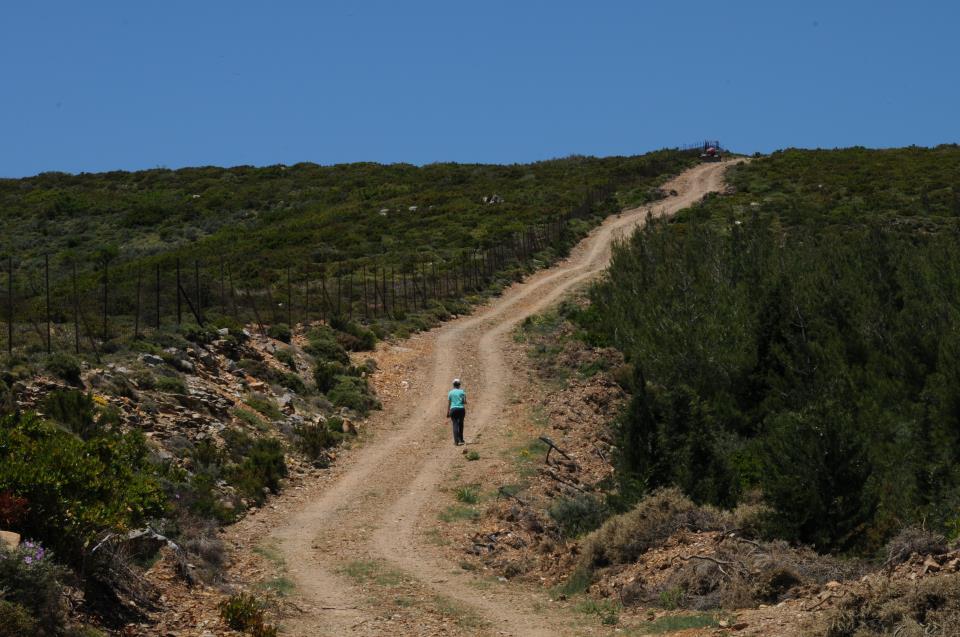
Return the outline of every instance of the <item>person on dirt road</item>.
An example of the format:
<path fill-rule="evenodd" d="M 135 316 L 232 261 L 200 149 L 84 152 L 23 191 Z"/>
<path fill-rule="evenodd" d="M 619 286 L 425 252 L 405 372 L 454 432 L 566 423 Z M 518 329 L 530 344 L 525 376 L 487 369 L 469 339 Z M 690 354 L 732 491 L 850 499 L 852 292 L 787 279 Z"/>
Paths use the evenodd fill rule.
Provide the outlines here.
<path fill-rule="evenodd" d="M 466 395 L 464 390 L 460 388 L 461 384 L 460 379 L 453 379 L 453 388 L 448 393 L 448 411 L 447 416 L 451 419 L 453 432 L 454 442 L 456 446 L 466 445 L 463 435 L 466 401 Z"/>

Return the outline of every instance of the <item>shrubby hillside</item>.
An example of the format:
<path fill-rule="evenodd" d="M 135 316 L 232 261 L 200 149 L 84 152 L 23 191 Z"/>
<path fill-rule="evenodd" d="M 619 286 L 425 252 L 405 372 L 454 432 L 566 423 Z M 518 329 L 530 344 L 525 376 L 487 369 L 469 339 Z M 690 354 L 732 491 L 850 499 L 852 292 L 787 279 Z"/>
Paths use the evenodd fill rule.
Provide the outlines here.
<path fill-rule="evenodd" d="M 291 166 L 169 169 L 73 175 L 47 172 L 32 178 L 0 180 L 0 218 L 4 239 L 3 249 L 25 265 L 36 265 L 44 254 L 56 255 L 68 249 L 88 259 L 107 246 L 116 247 L 122 260 L 176 251 L 187 257 L 223 257 L 244 262 L 256 261 L 277 268 L 311 262 L 337 261 L 393 252 L 422 252 L 430 249 L 489 247 L 501 237 L 578 206 L 590 190 L 613 184 L 621 189 L 622 204 L 642 202 L 647 196 L 645 179 L 676 171 L 689 160 L 689 153 L 662 151 L 641 156 L 601 158 L 577 157 L 515 165 L 433 164 L 422 166 L 366 163 L 326 166 L 304 163 Z"/>
<path fill-rule="evenodd" d="M 653 222 L 616 249 L 608 275 L 591 290 L 592 305 L 578 319 L 591 340 L 623 350 L 632 368 L 632 401 L 621 422 L 624 474 L 646 489 L 677 484 L 697 502 L 731 507 L 761 495 L 772 511 L 764 523 L 767 535 L 814 544 L 820 549 L 872 553 L 903 526 L 920 522 L 951 537 L 960 536 L 960 473 L 957 468 L 960 451 L 960 147 L 946 146 L 933 149 L 806 151 L 788 150 L 734 169 L 729 174 L 735 193 L 712 197 L 668 222 Z"/>

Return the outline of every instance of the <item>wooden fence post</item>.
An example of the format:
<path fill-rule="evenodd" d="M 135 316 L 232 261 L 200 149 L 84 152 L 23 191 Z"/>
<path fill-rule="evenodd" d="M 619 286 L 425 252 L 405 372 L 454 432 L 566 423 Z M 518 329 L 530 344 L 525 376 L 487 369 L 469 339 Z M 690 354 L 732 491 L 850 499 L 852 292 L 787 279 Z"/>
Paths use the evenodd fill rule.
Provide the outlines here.
<path fill-rule="evenodd" d="M 156 265 L 155 278 L 155 326 L 158 332 L 161 326 L 161 321 L 160 317 L 161 313 L 161 303 L 160 299 L 161 293 L 161 267 L 159 261 Z"/>
<path fill-rule="evenodd" d="M 142 271 L 138 266 L 137 271 L 136 304 L 134 332 L 134 340 L 139 338 L 140 315 L 141 311 L 141 293 Z"/>
<path fill-rule="evenodd" d="M 287 303 L 288 327 L 293 328 L 293 320 L 292 322 L 293 314 L 292 292 L 291 273 L 291 267 L 287 266 Z"/>
<path fill-rule="evenodd" d="M 108 276 L 108 258 L 104 256 L 103 287 L 103 328 L 102 337 L 104 341 L 108 340 L 108 291 L 109 287 Z"/>
<path fill-rule="evenodd" d="M 181 285 L 181 278 L 180 259 L 177 257 L 176 264 L 176 298 L 177 296 L 176 307 L 177 327 L 179 331 L 181 325 L 182 319 L 181 294 L 180 295 Z"/>
<path fill-rule="evenodd" d="M 196 316 L 198 324 L 202 326 L 203 325 L 202 314 L 202 302 L 199 273 L 199 261 L 195 259 L 195 284 L 196 306 Z"/>
<path fill-rule="evenodd" d="M 74 260 L 72 263 L 73 301 L 74 311 L 74 330 L 75 352 L 78 356 L 80 352 L 79 310 L 79 299 L 76 267 L 76 263 Z"/>
<path fill-rule="evenodd" d="M 12 357 L 13 343 L 13 319 L 14 315 L 13 308 L 13 258 L 11 255 L 8 259 L 8 291 L 7 306 L 8 340 L 7 344 L 8 356 Z"/>
<path fill-rule="evenodd" d="M 45 295 L 46 333 L 46 346 L 47 354 L 50 355 L 52 351 L 51 324 L 50 295 L 49 266 L 49 254 L 45 254 Z"/>

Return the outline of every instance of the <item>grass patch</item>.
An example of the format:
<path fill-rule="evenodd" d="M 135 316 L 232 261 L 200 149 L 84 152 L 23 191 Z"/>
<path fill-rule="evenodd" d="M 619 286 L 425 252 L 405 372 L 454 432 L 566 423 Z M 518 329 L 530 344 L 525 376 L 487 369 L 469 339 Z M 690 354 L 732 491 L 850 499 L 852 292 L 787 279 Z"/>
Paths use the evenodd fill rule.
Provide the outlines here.
<path fill-rule="evenodd" d="M 619 621 L 619 614 L 622 607 L 619 603 L 609 600 L 599 600 L 587 599 L 575 605 L 575 610 L 584 614 L 597 616 L 603 625 L 616 625 Z"/>
<path fill-rule="evenodd" d="M 471 450 L 472 451 L 467 452 L 465 456 L 468 461 L 475 461 L 480 459 L 480 455 L 479 452 Z"/>
<path fill-rule="evenodd" d="M 675 616 L 665 616 L 639 628 L 636 632 L 631 632 L 631 634 L 638 635 L 647 635 L 664 634 L 683 630 L 715 627 L 719 626 L 719 619 L 713 614 L 701 613 L 703 614 Z"/>
<path fill-rule="evenodd" d="M 256 414 L 244 408 L 236 408 L 232 410 L 232 415 L 258 431 L 264 432 L 268 430 L 268 427 L 264 421 Z"/>
<path fill-rule="evenodd" d="M 552 592 L 552 597 L 558 597 L 561 595 L 569 596 L 581 593 L 587 589 L 592 582 L 592 574 L 588 569 L 582 568 L 578 568 L 571 573 L 567 580 L 555 587 Z"/>
<path fill-rule="evenodd" d="M 272 399 L 262 394 L 250 394 L 244 401 L 248 406 L 272 420 L 282 420 L 284 416 Z"/>
<path fill-rule="evenodd" d="M 465 628 L 479 628 L 484 626 L 486 622 L 469 608 L 452 599 L 442 596 L 437 596 L 433 598 L 433 605 L 436 611 L 445 616 L 455 620 L 458 625 Z"/>
<path fill-rule="evenodd" d="M 507 452 L 507 456 L 514 464 L 516 471 L 521 478 L 528 478 L 537 474 L 537 467 L 548 450 L 548 446 L 537 438 L 525 445 L 513 448 Z"/>
<path fill-rule="evenodd" d="M 457 501 L 467 504 L 477 504 L 480 498 L 479 489 L 476 485 L 465 485 L 457 489 L 455 495 Z"/>
<path fill-rule="evenodd" d="M 285 560 L 277 547 L 271 544 L 260 544 L 253 548 L 254 553 L 268 560 L 276 566 L 285 566 Z"/>
<path fill-rule="evenodd" d="M 260 584 L 259 588 L 265 591 L 271 592 L 281 597 L 288 597 L 295 589 L 295 585 L 289 578 L 281 576 Z"/>
<path fill-rule="evenodd" d="M 403 573 L 388 567 L 381 561 L 367 560 L 355 560 L 346 565 L 338 571 L 360 583 L 372 583 L 384 587 L 392 587 L 399 586 L 403 580 Z"/>
<path fill-rule="evenodd" d="M 468 506 L 452 505 L 440 513 L 438 517 L 441 521 L 448 523 L 465 520 L 475 520 L 479 518 L 480 514 L 475 508 Z"/>

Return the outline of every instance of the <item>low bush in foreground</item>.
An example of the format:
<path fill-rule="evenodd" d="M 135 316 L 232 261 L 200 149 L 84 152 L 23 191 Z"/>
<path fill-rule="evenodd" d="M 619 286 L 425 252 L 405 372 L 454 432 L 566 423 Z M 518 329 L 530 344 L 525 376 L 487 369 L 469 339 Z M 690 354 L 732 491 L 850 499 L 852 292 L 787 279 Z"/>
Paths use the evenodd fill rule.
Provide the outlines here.
<path fill-rule="evenodd" d="M 65 559 L 79 559 L 83 548 L 97 533 L 105 529 L 122 530 L 132 528 L 148 519 L 161 516 L 165 510 L 165 498 L 150 467 L 146 442 L 141 434 L 103 434 L 84 440 L 32 414 L 15 414 L 0 418 L 0 490 L 27 500 L 27 510 L 19 526 L 11 529 L 43 542 Z"/>
<path fill-rule="evenodd" d="M 253 595 L 243 593 L 232 596 L 220 604 L 220 614 L 226 624 L 232 629 L 245 632 L 254 637 L 275 637 L 278 633 L 277 628 L 267 623 L 264 614 L 264 610 L 261 603 Z"/>

